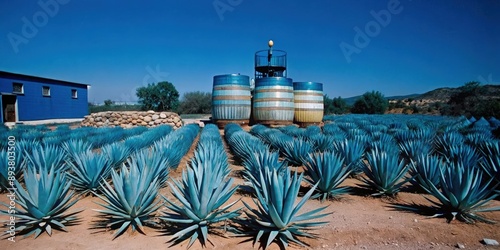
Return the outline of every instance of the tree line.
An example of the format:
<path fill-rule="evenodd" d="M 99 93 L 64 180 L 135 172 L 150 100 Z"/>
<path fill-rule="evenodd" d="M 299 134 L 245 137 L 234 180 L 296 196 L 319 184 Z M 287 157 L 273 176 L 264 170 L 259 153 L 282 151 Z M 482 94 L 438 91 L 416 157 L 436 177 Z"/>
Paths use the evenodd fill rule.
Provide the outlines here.
<path fill-rule="evenodd" d="M 167 81 L 152 83 L 137 89 L 136 93 L 139 100 L 139 105 L 129 105 L 126 108 L 161 111 L 172 111 L 181 114 L 211 114 L 212 97 L 210 92 L 197 91 L 184 93 L 181 97 L 173 84 Z M 488 117 L 500 117 L 500 98 L 494 99 L 488 99 L 482 98 L 486 90 L 485 87 L 478 82 L 469 82 L 461 86 L 456 93 L 452 94 L 451 98 L 447 102 L 441 103 L 437 103 L 434 108 L 442 115 L 458 116 L 463 115 L 467 116 Z M 324 115 L 353 113 L 356 114 L 385 114 L 389 109 L 400 108 L 405 108 L 411 110 L 411 113 L 419 113 L 419 109 L 417 106 L 407 107 L 400 101 L 389 104 L 389 102 L 381 92 L 377 91 L 371 91 L 365 93 L 356 100 L 352 106 L 350 105 L 341 97 L 330 98 L 328 95 L 324 95 Z M 113 107 L 113 102 L 106 99 L 104 107 L 100 106 L 98 107 L 107 110 L 120 110 Z"/>

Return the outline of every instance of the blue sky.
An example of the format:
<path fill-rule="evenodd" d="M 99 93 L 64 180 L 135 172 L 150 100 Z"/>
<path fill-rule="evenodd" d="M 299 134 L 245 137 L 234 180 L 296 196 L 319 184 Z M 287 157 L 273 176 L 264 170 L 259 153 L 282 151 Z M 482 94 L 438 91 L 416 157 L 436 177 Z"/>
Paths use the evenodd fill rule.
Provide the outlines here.
<path fill-rule="evenodd" d="M 175 1 L 133 1 L 61 0 L 15 1 L 0 0 L 0 70 L 90 84 L 89 102 L 101 103 L 106 99 L 129 102 L 136 100 L 135 89 L 151 82 L 168 81 L 173 83 L 181 94 L 190 91 L 211 91 L 213 75 L 237 73 L 253 76 L 253 55 L 258 50 L 267 49 L 267 40 L 274 39 L 275 48 L 288 51 L 288 76 L 295 81 L 315 81 L 324 83 L 324 92 L 330 96 L 352 97 L 375 89 L 387 96 L 421 93 L 440 87 L 456 87 L 475 80 L 491 84 L 499 84 L 500 77 L 500 1 L 494 0 L 465 1 L 455 0 L 432 1 L 402 0 L 359 1 L 345 0 L 300 1 L 296 0 L 262 1 L 239 0 Z"/>

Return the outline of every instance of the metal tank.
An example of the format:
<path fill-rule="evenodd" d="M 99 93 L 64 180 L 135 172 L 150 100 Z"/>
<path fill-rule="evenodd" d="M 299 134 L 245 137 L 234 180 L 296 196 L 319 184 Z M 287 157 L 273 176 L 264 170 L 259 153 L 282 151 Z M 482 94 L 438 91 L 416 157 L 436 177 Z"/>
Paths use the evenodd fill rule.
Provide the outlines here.
<path fill-rule="evenodd" d="M 294 113 L 294 102 L 293 83 L 292 79 L 283 77 L 264 77 L 255 79 L 255 86 L 253 98 L 253 118 L 256 123 L 270 125 L 288 125 L 293 123 Z"/>
<path fill-rule="evenodd" d="M 248 124 L 249 122 L 251 111 L 251 98 L 250 81 L 249 76 L 237 74 L 227 74 L 225 75 L 218 75 L 213 77 L 212 106 L 212 119 L 221 129 L 228 123 Z"/>
<path fill-rule="evenodd" d="M 316 125 L 322 122 L 324 110 L 323 84 L 316 82 L 293 82 L 294 92 L 294 119 L 296 123 L 303 127 L 310 125 Z"/>

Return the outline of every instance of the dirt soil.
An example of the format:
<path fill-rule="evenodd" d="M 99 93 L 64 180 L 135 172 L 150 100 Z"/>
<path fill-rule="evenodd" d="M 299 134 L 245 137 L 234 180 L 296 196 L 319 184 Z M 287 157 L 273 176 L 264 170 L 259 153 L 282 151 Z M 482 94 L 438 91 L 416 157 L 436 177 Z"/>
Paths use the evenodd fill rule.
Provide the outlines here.
<path fill-rule="evenodd" d="M 309 249 L 455 249 L 463 246 L 467 249 L 500 249 L 500 247 L 486 247 L 480 242 L 484 238 L 495 239 L 500 242 L 500 224 L 491 224 L 480 223 L 471 225 L 456 221 L 448 223 L 443 218 L 430 218 L 410 212 L 396 211 L 389 206 L 394 203 L 406 203 L 431 204 L 420 194 L 401 192 L 396 199 L 382 198 L 375 198 L 365 195 L 347 195 L 339 200 L 332 200 L 321 203 L 317 200 L 309 200 L 299 213 L 307 212 L 321 206 L 328 206 L 324 211 L 331 214 L 320 220 L 330 222 L 314 231 L 320 237 L 316 239 L 302 239 L 305 243 L 310 244 Z M 98 213 L 92 209 L 102 209 L 95 202 L 101 201 L 96 197 L 86 197 L 81 199 L 74 205 L 74 209 L 85 208 L 79 215 L 82 221 L 79 225 L 68 227 L 68 232 L 56 231 L 50 236 L 45 233 L 37 238 L 17 236 L 14 243 L 4 239 L 0 241 L 0 249 L 143 249 L 165 249 L 171 246 L 167 242 L 170 238 L 151 228 L 146 228 L 146 235 L 129 231 L 112 241 L 114 231 L 100 232 L 91 228 L 92 222 L 98 219 Z M 220 230 L 221 235 L 208 235 L 213 245 L 207 244 L 206 249 L 257 249 L 248 238 L 235 237 Z M 179 168 L 169 174 L 173 178 L 179 178 L 188 161 L 192 157 L 194 145 L 189 153 L 185 156 Z M 237 193 L 232 197 L 232 201 L 239 199 L 251 204 L 250 195 L 243 193 Z M 239 174 L 242 166 L 232 165 L 234 169 L 232 177 L 237 178 L 237 184 L 243 183 Z M 487 218 L 500 222 L 500 212 L 486 213 Z M 362 182 L 355 179 L 349 179 L 343 184 L 354 187 Z M 159 192 L 168 198 L 172 198 L 169 188 L 164 188 Z M 188 242 L 184 242 L 169 249 L 186 249 Z M 203 248 L 197 241 L 190 249 L 197 250 Z M 7 202 L 6 194 L 0 194 L 0 202 Z M 300 246 L 293 245 L 287 249 L 308 249 Z M 500 201 L 495 200 L 489 205 L 494 206 L 500 206 Z M 280 249 L 277 244 L 272 244 L 268 249 Z M 236 204 L 234 208 L 243 206 L 241 201 Z M 7 216 L 1 216 L 0 219 L 7 220 Z"/>

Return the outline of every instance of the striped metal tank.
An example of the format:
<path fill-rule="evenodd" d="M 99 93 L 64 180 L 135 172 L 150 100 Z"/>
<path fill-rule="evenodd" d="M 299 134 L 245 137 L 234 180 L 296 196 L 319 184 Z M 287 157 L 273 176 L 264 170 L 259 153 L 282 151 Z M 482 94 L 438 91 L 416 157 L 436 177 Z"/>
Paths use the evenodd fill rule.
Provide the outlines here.
<path fill-rule="evenodd" d="M 293 84 L 292 79 L 281 77 L 267 77 L 256 79 L 253 100 L 253 117 L 256 123 L 271 125 L 285 125 L 293 123 L 294 113 L 294 101 Z"/>
<path fill-rule="evenodd" d="M 313 82 L 293 82 L 294 92 L 295 122 L 302 126 L 304 126 L 321 123 L 324 113 L 324 106 L 323 87 L 323 83 Z"/>
<path fill-rule="evenodd" d="M 217 123 L 220 128 L 223 128 L 225 124 L 231 123 L 248 124 L 251 112 L 251 96 L 249 76 L 237 74 L 229 74 L 225 75 L 220 75 L 214 76 L 213 82 L 212 101 L 212 119 Z"/>

